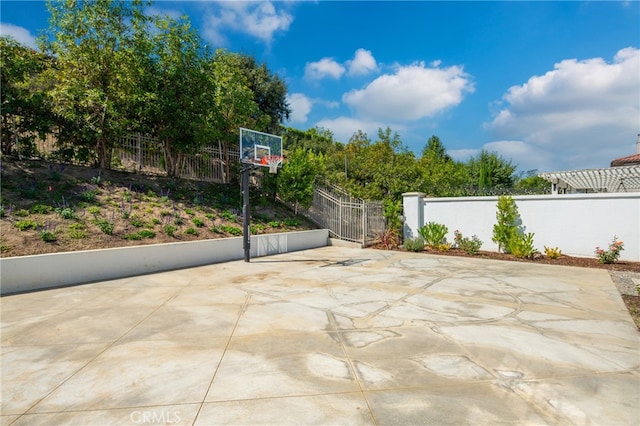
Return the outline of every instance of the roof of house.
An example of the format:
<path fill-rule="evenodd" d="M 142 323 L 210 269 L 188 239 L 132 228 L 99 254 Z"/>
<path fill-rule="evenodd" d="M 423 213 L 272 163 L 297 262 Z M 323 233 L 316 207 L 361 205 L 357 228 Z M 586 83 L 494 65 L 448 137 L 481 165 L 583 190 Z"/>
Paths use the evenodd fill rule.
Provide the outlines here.
<path fill-rule="evenodd" d="M 611 167 L 625 166 L 636 165 L 640 165 L 640 153 L 616 159 L 615 159 L 610 163 Z"/>

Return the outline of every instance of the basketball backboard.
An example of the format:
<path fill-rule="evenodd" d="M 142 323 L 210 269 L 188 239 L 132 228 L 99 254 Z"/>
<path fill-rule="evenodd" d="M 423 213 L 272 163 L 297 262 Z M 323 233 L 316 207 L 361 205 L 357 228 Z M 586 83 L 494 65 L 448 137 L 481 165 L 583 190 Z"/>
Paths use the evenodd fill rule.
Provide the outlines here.
<path fill-rule="evenodd" d="M 282 137 L 248 129 L 240 128 L 240 146 L 241 162 L 245 164 L 250 164 L 258 166 L 274 168 L 277 163 L 277 167 L 282 167 L 283 154 L 282 153 Z"/>

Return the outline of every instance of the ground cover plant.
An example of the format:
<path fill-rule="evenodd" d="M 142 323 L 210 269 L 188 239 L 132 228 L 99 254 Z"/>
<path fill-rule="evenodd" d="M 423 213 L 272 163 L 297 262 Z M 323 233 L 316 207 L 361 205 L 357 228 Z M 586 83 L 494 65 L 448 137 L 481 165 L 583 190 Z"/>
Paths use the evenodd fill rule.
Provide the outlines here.
<path fill-rule="evenodd" d="M 5 156 L 1 164 L 0 231 L 0 255 L 4 257 L 149 244 L 242 236 L 242 216 L 240 186 L 236 184 L 221 185 L 188 180 L 113 171 L 102 171 L 88 167 L 54 164 L 43 161 L 19 161 Z M 304 230 L 316 227 L 283 205 L 252 189 L 251 212 L 251 234 L 260 234 Z"/>

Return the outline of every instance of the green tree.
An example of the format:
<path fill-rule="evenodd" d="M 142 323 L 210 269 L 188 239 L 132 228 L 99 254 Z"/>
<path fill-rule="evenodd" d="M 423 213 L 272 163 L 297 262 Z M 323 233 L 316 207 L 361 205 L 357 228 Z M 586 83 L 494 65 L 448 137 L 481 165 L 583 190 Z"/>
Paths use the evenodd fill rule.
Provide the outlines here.
<path fill-rule="evenodd" d="M 424 149 L 421 157 L 418 161 L 419 177 L 417 183 L 417 189 L 421 192 L 434 196 L 450 196 L 459 195 L 467 179 L 465 168 L 463 164 L 455 161 L 447 154 L 444 146 L 437 136 L 432 136 L 428 141 Z"/>
<path fill-rule="evenodd" d="M 508 196 L 500 196 L 497 205 L 496 219 L 497 223 L 493 227 L 493 233 L 492 240 L 498 244 L 498 250 L 501 251 L 508 248 L 511 241 L 520 234 L 520 218 L 517 206 L 512 197 Z"/>
<path fill-rule="evenodd" d="M 19 154 L 31 155 L 35 150 L 34 139 L 37 134 L 42 138 L 49 130 L 51 123 L 51 112 L 42 85 L 44 81 L 39 77 L 41 73 L 51 66 L 52 59 L 28 47 L 22 45 L 12 38 L 7 36 L 0 36 L 0 71 L 1 151 L 3 155 L 11 155 L 16 147 Z"/>
<path fill-rule="evenodd" d="M 519 174 L 516 181 L 515 186 L 518 190 L 524 192 L 528 193 L 543 194 L 550 192 L 550 184 L 547 180 L 542 178 L 537 175 L 537 170 L 531 170 Z"/>
<path fill-rule="evenodd" d="M 470 158 L 467 164 L 468 176 L 468 184 L 473 187 L 476 187 L 482 190 L 498 187 L 505 188 L 511 188 L 514 183 L 514 174 L 516 166 L 496 153 L 483 150 L 477 156 Z"/>
<path fill-rule="evenodd" d="M 143 111 L 148 125 L 147 129 L 161 140 L 164 151 L 165 165 L 168 176 L 178 176 L 182 159 L 187 154 L 196 152 L 207 142 L 206 123 L 205 119 L 207 111 L 213 107 L 207 103 L 213 96 L 213 80 L 208 78 L 206 64 L 208 57 L 199 36 L 186 19 L 177 20 L 167 17 L 155 17 L 155 33 L 146 48 L 139 50 L 147 51 L 144 81 L 146 91 Z"/>
<path fill-rule="evenodd" d="M 286 100 L 287 87 L 284 81 L 278 76 L 271 73 L 265 64 L 258 64 L 254 57 L 244 54 L 238 56 L 239 66 L 243 73 L 248 87 L 253 92 L 253 100 L 257 105 L 258 108 L 254 117 L 256 123 L 255 130 L 263 131 L 268 133 L 277 134 L 280 130 L 282 122 L 289 118 L 291 111 Z"/>
<path fill-rule="evenodd" d="M 128 115 L 131 93 L 136 91 L 136 83 L 129 73 L 131 62 L 135 60 L 132 29 L 145 27 L 140 22 L 148 19 L 143 15 L 143 1 L 77 0 L 47 1 L 47 7 L 51 16 L 47 37 L 41 39 L 42 50 L 56 57 L 57 67 L 50 71 L 48 76 L 55 86 L 48 92 L 52 100 L 53 110 L 69 127 L 62 128 L 61 132 L 70 132 L 77 136 L 77 144 L 85 144 L 84 148 L 90 153 L 98 166 L 104 169 L 110 168 L 112 149 L 115 141 L 128 130 Z"/>
<path fill-rule="evenodd" d="M 311 152 L 302 148 L 297 148 L 290 152 L 285 163 L 277 176 L 278 192 L 282 199 L 294 205 L 295 214 L 298 214 L 299 207 L 309 207 L 313 199 L 313 187 L 317 174 L 322 171 L 324 164 L 324 155 Z"/>

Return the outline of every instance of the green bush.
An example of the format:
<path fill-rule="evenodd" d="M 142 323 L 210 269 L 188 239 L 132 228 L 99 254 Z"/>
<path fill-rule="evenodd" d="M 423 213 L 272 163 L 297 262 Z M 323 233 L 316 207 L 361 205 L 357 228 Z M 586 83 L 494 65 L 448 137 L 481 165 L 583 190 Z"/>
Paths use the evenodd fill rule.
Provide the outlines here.
<path fill-rule="evenodd" d="M 115 227 L 115 223 L 106 219 L 95 219 L 94 222 L 104 234 L 111 235 L 113 234 Z"/>
<path fill-rule="evenodd" d="M 222 231 L 230 234 L 235 236 L 239 236 L 242 235 L 242 231 L 239 227 L 226 225 L 222 225 L 220 228 Z"/>
<path fill-rule="evenodd" d="M 512 254 L 518 258 L 531 258 L 536 252 L 533 241 L 534 233 L 529 233 L 523 234 L 517 233 L 511 237 L 507 243 L 507 252 Z"/>
<path fill-rule="evenodd" d="M 556 259 L 562 256 L 562 252 L 558 247 L 552 248 L 545 246 L 544 245 L 544 250 L 546 255 L 551 259 Z"/>
<path fill-rule="evenodd" d="M 205 225 L 204 221 L 202 219 L 198 218 L 193 218 L 192 221 L 195 226 L 200 227 L 204 227 Z"/>
<path fill-rule="evenodd" d="M 36 221 L 29 219 L 25 219 L 27 220 L 17 221 L 13 225 L 21 231 L 23 231 L 31 229 L 35 230 L 38 228 L 39 224 L 35 222 Z"/>
<path fill-rule="evenodd" d="M 174 235 L 178 228 L 176 226 L 168 224 L 169 225 L 165 225 L 163 229 L 164 229 L 165 234 L 166 234 L 169 236 L 174 236 Z"/>
<path fill-rule="evenodd" d="M 478 253 L 483 243 L 477 236 L 478 235 L 473 235 L 471 239 L 463 237 L 462 233 L 455 229 L 454 234 L 454 238 L 455 246 L 470 255 L 474 255 Z"/>
<path fill-rule="evenodd" d="M 189 235 L 198 235 L 198 233 L 195 228 L 191 227 L 188 227 L 184 232 Z"/>
<path fill-rule="evenodd" d="M 498 251 L 506 250 L 509 253 L 508 243 L 513 237 L 519 233 L 519 228 L 518 223 L 520 219 L 517 206 L 515 202 L 511 196 L 500 196 L 498 200 L 496 218 L 497 222 L 493 228 L 493 235 L 492 240 L 498 244 Z"/>
<path fill-rule="evenodd" d="M 48 230 L 43 230 L 41 231 L 40 232 L 40 237 L 42 241 L 47 242 L 51 242 L 56 241 L 57 237 L 56 238 L 55 232 Z"/>
<path fill-rule="evenodd" d="M 15 217 L 16 216 L 21 217 L 26 217 L 30 214 L 28 210 L 24 209 L 20 209 L 14 212 Z"/>
<path fill-rule="evenodd" d="M 46 214 L 52 211 L 53 207 L 47 205 L 37 204 L 33 206 L 28 210 L 32 213 L 39 214 Z"/>
<path fill-rule="evenodd" d="M 149 230 L 142 230 L 137 233 L 143 238 L 146 238 L 150 239 L 155 237 L 156 235 L 157 234 L 153 231 Z"/>
<path fill-rule="evenodd" d="M 263 224 L 258 224 L 260 223 L 256 224 L 251 224 L 250 227 L 250 233 L 254 235 L 264 233 L 265 227 Z"/>
<path fill-rule="evenodd" d="M 609 245 L 608 251 L 597 247 L 596 248 L 595 252 L 598 258 L 599 263 L 608 264 L 615 263 L 619 258 L 620 252 L 624 250 L 624 243 L 618 240 L 616 236 L 614 236 L 612 241 Z"/>
<path fill-rule="evenodd" d="M 404 248 L 409 251 L 414 252 L 419 252 L 424 250 L 425 243 L 422 237 L 416 237 L 418 238 L 410 239 L 406 239 L 404 242 Z"/>
<path fill-rule="evenodd" d="M 445 237 L 449 229 L 445 225 L 432 222 L 430 222 L 420 228 L 419 228 L 418 232 L 423 239 L 426 245 L 430 247 L 435 248 L 446 242 Z"/>
<path fill-rule="evenodd" d="M 68 207 L 66 208 L 56 208 L 55 211 L 59 216 L 63 219 L 71 220 L 76 218 L 76 215 L 74 210 Z"/>

